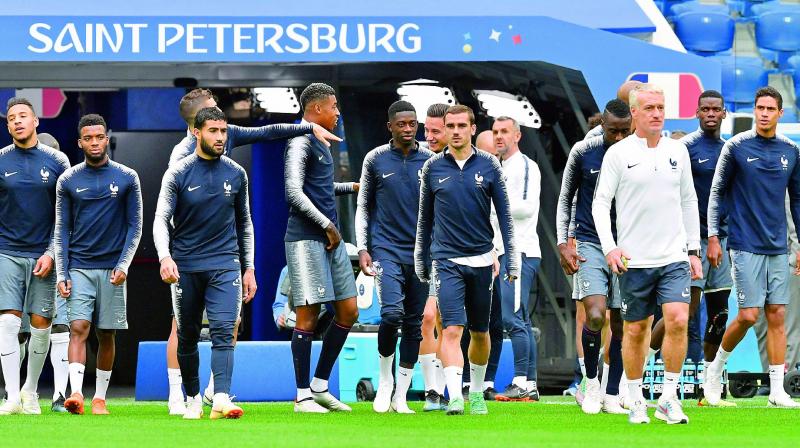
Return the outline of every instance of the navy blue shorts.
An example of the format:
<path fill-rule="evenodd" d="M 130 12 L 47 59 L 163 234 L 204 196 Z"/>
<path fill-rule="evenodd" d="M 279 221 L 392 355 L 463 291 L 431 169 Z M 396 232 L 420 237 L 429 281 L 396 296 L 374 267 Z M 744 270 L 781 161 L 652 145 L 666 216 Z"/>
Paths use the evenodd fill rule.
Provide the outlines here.
<path fill-rule="evenodd" d="M 395 325 L 403 325 L 403 336 L 407 339 L 421 340 L 420 328 L 422 323 L 422 317 L 430 286 L 421 282 L 415 273 L 414 266 L 410 264 L 403 264 L 390 260 L 373 261 L 376 272 L 376 285 L 381 308 L 382 321 Z"/>
<path fill-rule="evenodd" d="M 650 268 L 632 268 L 619 277 L 620 289 L 622 299 L 621 308 L 621 313 L 624 320 L 633 322 L 644 320 L 655 314 L 656 310 L 666 303 L 690 303 L 690 292 L 691 276 L 688 262 L 675 262 L 662 267 Z"/>
<path fill-rule="evenodd" d="M 473 267 L 457 264 L 447 260 L 433 260 L 439 284 L 438 291 L 438 304 L 444 328 L 455 325 L 464 326 L 469 322 L 470 331 L 483 332 L 489 331 L 489 326 L 493 284 L 492 272 L 493 266 L 479 267 Z"/>

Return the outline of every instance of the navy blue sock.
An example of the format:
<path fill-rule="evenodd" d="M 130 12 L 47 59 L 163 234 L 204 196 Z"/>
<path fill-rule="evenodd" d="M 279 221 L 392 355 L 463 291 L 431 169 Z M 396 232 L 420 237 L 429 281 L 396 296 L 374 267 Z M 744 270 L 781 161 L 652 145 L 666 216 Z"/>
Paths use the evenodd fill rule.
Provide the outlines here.
<path fill-rule="evenodd" d="M 584 359 L 587 378 L 592 379 L 597 378 L 598 370 L 599 355 L 601 343 L 601 331 L 593 331 L 584 325 L 582 332 L 582 344 L 584 352 Z"/>
<path fill-rule="evenodd" d="M 296 386 L 299 389 L 308 389 L 310 386 L 310 360 L 313 336 L 313 332 L 306 331 L 295 328 L 292 336 L 291 347 L 295 372 Z"/>
<path fill-rule="evenodd" d="M 612 335 L 609 350 L 609 360 L 610 364 L 608 376 L 609 375 L 606 391 L 606 394 L 611 395 L 619 395 L 619 385 L 623 371 L 623 365 L 621 349 L 622 339 Z"/>
<path fill-rule="evenodd" d="M 323 380 L 328 380 L 330 376 L 333 367 L 338 357 L 350 331 L 351 327 L 344 326 L 333 320 L 324 338 L 321 352 L 314 376 Z"/>
<path fill-rule="evenodd" d="M 381 356 L 386 357 L 393 355 L 397 346 L 398 336 L 398 327 L 382 322 L 379 327 L 377 337 L 378 351 Z"/>

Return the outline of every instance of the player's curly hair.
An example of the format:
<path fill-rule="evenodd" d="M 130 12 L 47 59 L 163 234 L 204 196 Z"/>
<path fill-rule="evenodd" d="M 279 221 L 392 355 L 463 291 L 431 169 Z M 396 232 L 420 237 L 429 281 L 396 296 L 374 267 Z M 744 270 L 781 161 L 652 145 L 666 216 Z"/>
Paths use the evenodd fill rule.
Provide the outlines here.
<path fill-rule="evenodd" d="M 608 113 L 618 118 L 627 118 L 631 116 L 630 107 L 624 102 L 618 99 L 614 99 L 606 103 L 604 110 L 604 113 Z"/>
<path fill-rule="evenodd" d="M 199 110 L 195 117 L 194 123 L 194 127 L 201 130 L 205 122 L 210 120 L 221 121 L 227 121 L 225 114 L 217 107 L 208 107 Z"/>
<path fill-rule="evenodd" d="M 325 99 L 336 94 L 334 88 L 324 83 L 312 83 L 303 90 L 300 96 L 300 104 L 302 109 L 305 110 L 308 104 Z"/>
<path fill-rule="evenodd" d="M 83 127 L 92 126 L 103 126 L 105 132 L 108 130 L 106 122 L 103 117 L 97 114 L 86 114 L 80 118 L 77 129 L 79 136 Z"/>

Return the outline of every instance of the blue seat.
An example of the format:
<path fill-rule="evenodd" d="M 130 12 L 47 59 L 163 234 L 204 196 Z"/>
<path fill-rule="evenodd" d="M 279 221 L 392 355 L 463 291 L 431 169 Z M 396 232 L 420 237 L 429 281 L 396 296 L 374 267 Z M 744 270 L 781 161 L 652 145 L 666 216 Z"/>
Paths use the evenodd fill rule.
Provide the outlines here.
<path fill-rule="evenodd" d="M 759 88 L 767 85 L 769 72 L 763 66 L 760 58 L 750 57 L 746 58 L 724 57 L 715 57 L 714 59 L 719 60 L 722 65 L 722 93 L 726 101 L 730 103 L 752 103 L 754 97 L 755 91 Z"/>
<path fill-rule="evenodd" d="M 679 14 L 674 20 L 675 32 L 687 50 L 699 53 L 715 53 L 732 49 L 735 30 L 735 22 L 728 14 L 716 12 L 701 12 L 696 10 Z"/>
<path fill-rule="evenodd" d="M 798 123 L 798 118 L 797 109 L 789 105 L 784 104 L 783 115 L 779 121 L 779 122 L 784 123 Z"/>
<path fill-rule="evenodd" d="M 765 13 L 777 11 L 785 9 L 789 9 L 789 10 L 798 8 L 798 4 L 790 4 L 784 3 L 779 0 L 770 0 L 763 2 L 753 4 L 751 8 L 752 16 L 757 17 Z"/>
<path fill-rule="evenodd" d="M 675 17 L 688 12 L 711 12 L 729 15 L 729 8 L 721 4 L 712 4 L 702 3 L 697 0 L 683 2 L 674 4 L 669 7 L 669 15 Z"/>
<path fill-rule="evenodd" d="M 780 7 L 756 16 L 755 23 L 755 33 L 756 43 L 759 48 L 778 52 L 778 66 L 785 69 L 788 58 L 800 51 L 800 7 Z"/>

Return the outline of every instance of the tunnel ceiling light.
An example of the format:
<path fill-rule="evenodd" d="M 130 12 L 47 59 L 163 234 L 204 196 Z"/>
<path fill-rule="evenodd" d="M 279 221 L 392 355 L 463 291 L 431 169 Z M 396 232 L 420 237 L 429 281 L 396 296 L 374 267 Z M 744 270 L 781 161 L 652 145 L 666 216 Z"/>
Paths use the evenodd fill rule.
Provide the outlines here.
<path fill-rule="evenodd" d="M 489 116 L 496 118 L 500 116 L 507 116 L 516 120 L 520 125 L 537 129 L 541 127 L 541 119 L 538 113 L 527 98 L 521 95 L 514 95 L 506 92 L 494 90 L 474 90 L 473 93 L 478 100 L 481 106 Z"/>
<path fill-rule="evenodd" d="M 253 92 L 260 107 L 270 113 L 281 113 L 296 114 L 300 112 L 300 105 L 293 89 L 282 87 L 264 87 L 262 88 L 254 88 Z"/>
<path fill-rule="evenodd" d="M 458 104 L 451 89 L 439 86 L 436 81 L 423 79 L 400 83 L 397 93 L 401 100 L 407 101 L 413 105 L 417 113 L 418 121 L 424 122 L 427 110 L 430 105 L 438 103 L 442 103 L 452 105 Z"/>

